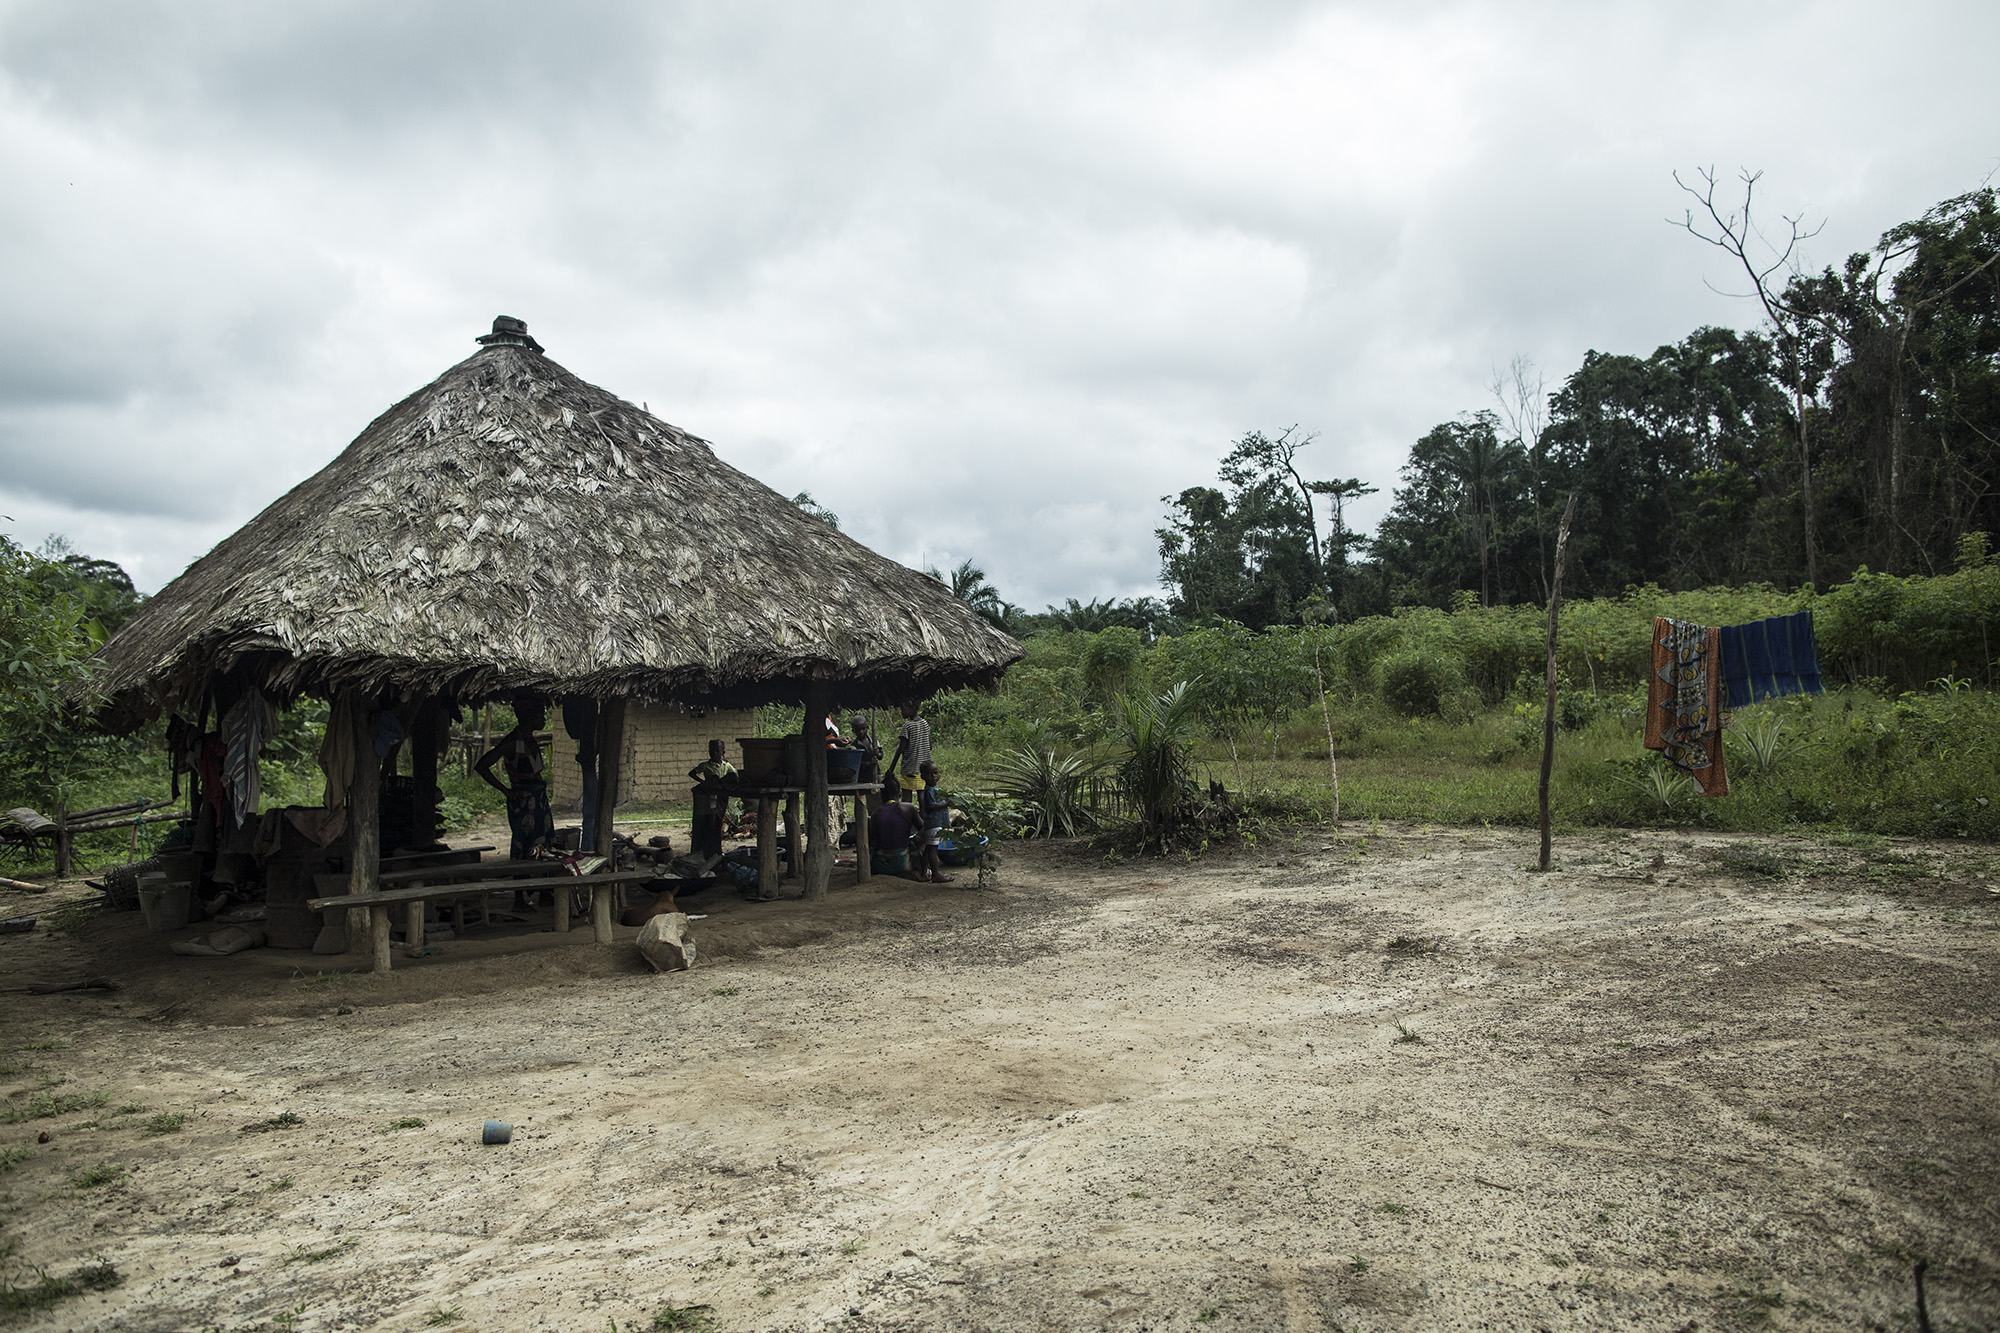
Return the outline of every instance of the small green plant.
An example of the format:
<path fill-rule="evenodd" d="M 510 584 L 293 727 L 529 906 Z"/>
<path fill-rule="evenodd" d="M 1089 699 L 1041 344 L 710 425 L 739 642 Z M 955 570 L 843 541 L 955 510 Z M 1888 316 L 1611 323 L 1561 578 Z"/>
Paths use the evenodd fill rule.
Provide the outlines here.
<path fill-rule="evenodd" d="M 273 1193 L 291 1188 L 294 1183 L 294 1177 L 289 1174 L 270 1183 L 265 1187 L 265 1191 Z"/>
<path fill-rule="evenodd" d="M 36 1155 L 35 1149 L 26 1145 L 9 1145 L 0 1149 L 0 1174 L 5 1172 Z"/>
<path fill-rule="evenodd" d="M 69 1179 L 73 1188 L 84 1190 L 101 1188 L 121 1182 L 128 1175 L 128 1168 L 121 1163 L 101 1162 L 95 1165 L 76 1169 L 71 1172 Z"/>
<path fill-rule="evenodd" d="M 711 1312 L 712 1307 L 706 1304 L 683 1306 L 670 1304 L 655 1313 L 651 1325 L 652 1330 L 679 1333 L 703 1333 L 716 1327 Z"/>
<path fill-rule="evenodd" d="M 1207 1323 L 1215 1321 L 1220 1315 L 1219 1307 L 1210 1306 L 1202 1308 L 1196 1317 L 1195 1323 Z"/>
<path fill-rule="evenodd" d="M 758 1288 L 757 1295 L 760 1297 L 767 1297 L 773 1294 L 776 1290 L 774 1286 L 768 1285 Z"/>
<path fill-rule="evenodd" d="M 1418 1033 L 1399 1022 L 1395 1024 L 1399 1034 L 1396 1040 L 1396 1044 L 1424 1044 L 1424 1038 Z"/>
<path fill-rule="evenodd" d="M 294 1328 L 303 1317 L 307 1308 L 305 1304 L 301 1303 L 290 1311 L 274 1316 L 272 1322 L 282 1328 Z"/>
<path fill-rule="evenodd" d="M 1358 1254 L 1354 1254 L 1348 1266 L 1350 1271 L 1357 1275 L 1363 1274 L 1369 1271 L 1370 1265 L 1368 1261 Z"/>
<path fill-rule="evenodd" d="M 440 1307 L 432 1311 L 427 1317 L 426 1322 L 428 1326 L 439 1327 L 457 1322 L 463 1318 L 462 1309 L 456 1305 L 451 1307 Z"/>
<path fill-rule="evenodd" d="M 183 1128 L 186 1118 L 184 1114 L 171 1112 L 159 1112 L 150 1117 L 142 1128 L 142 1134 L 149 1136 L 158 1136 L 177 1132 Z"/>
<path fill-rule="evenodd" d="M 858 1254 L 865 1248 L 866 1242 L 858 1238 L 854 1238 L 843 1243 L 840 1252 L 844 1255 L 850 1256 Z"/>
<path fill-rule="evenodd" d="M 1558 1268 L 1568 1268 L 1572 1261 L 1566 1256 L 1548 1252 L 1545 1256 L 1546 1261 L 1551 1265 Z"/>
<path fill-rule="evenodd" d="M 384 1133 L 423 1128 L 427 1125 L 425 1120 L 419 1117 L 404 1117 L 391 1122 L 382 1127 Z"/>
<path fill-rule="evenodd" d="M 294 1112 L 287 1111 L 273 1117 L 241 1127 L 238 1133 L 265 1133 L 294 1127 L 304 1124 L 303 1119 Z"/>
<path fill-rule="evenodd" d="M 1406 1207 L 1398 1203 L 1385 1202 L 1378 1206 L 1378 1211 L 1385 1214 L 1401 1216 L 1407 1213 Z"/>
<path fill-rule="evenodd" d="M 107 1290 L 118 1285 L 122 1280 L 111 1264 L 95 1259 L 62 1278 L 51 1277 L 45 1270 L 35 1269 L 36 1281 L 29 1286 L 18 1286 L 0 1277 L 0 1316 L 26 1316 L 51 1307 L 62 1300 L 89 1292 Z"/>
<path fill-rule="evenodd" d="M 109 1101 L 108 1092 L 94 1092 L 32 1097 L 19 1105 L 11 1106 L 0 1112 L 0 1123 L 18 1123 L 34 1119 L 52 1118 L 82 1110 L 104 1107 Z"/>
<path fill-rule="evenodd" d="M 715 996 L 727 997 L 737 995 L 739 990 L 736 985 L 716 987 L 711 990 L 711 994 Z"/>

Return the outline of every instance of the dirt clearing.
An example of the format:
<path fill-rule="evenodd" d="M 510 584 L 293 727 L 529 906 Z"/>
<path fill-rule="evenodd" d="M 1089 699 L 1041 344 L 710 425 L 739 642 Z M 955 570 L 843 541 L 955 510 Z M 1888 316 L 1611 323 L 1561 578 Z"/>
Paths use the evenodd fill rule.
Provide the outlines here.
<path fill-rule="evenodd" d="M 1912 1261 L 1927 1256 L 1932 1320 L 1940 1330 L 2000 1328 L 2000 1020 L 2000 863 L 1983 847 L 1639 834 L 1567 838 L 1557 874 L 1533 875 L 1529 833 L 1387 827 L 1339 838 L 1317 831 L 1203 861 L 1108 864 L 1074 846 L 1013 846 L 997 893 L 881 882 L 816 903 L 730 904 L 696 926 L 701 966 L 655 977 L 630 948 L 540 941 L 526 953 L 461 946 L 382 979 L 317 973 L 308 954 L 171 960 L 112 917 L 67 936 L 0 936 L 0 970 L 19 981 L 117 971 L 128 989 L 5 1000 L 0 1241 L 20 1327 L 105 1330 L 550 1329 L 1915 1329 Z M 511 1145 L 480 1146 L 486 1117 L 517 1125 Z"/>

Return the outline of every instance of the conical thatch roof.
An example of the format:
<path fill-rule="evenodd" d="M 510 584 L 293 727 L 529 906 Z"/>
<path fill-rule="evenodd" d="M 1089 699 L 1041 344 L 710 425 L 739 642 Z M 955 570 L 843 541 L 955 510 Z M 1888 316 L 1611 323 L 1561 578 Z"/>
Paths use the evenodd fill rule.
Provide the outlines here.
<path fill-rule="evenodd" d="M 405 696 L 436 693 L 471 701 L 525 688 L 553 694 L 626 695 L 720 705 L 799 700 L 809 679 L 829 680 L 842 701 L 884 703 L 996 680 L 1021 649 L 952 597 L 941 583 L 876 554 L 716 457 L 709 445 L 572 374 L 542 354 L 519 321 L 497 320 L 485 347 L 382 415 L 325 468 L 290 491 L 163 588 L 103 647 L 95 687 L 104 724 L 123 730 L 200 695 L 215 674 L 235 670 L 282 698 L 358 686 Z"/>

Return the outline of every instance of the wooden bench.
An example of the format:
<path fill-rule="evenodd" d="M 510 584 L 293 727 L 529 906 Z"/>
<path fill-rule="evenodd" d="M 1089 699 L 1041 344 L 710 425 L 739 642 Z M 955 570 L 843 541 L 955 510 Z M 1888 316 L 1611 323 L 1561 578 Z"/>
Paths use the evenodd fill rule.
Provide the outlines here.
<path fill-rule="evenodd" d="M 544 873 L 536 878 L 495 878 L 445 884 L 414 884 L 359 894 L 340 894 L 307 900 L 308 911 L 366 908 L 370 913 L 374 972 L 391 971 L 390 909 L 398 904 L 406 906 L 406 944 L 413 949 L 422 947 L 424 905 L 428 902 L 478 896 L 497 890 L 529 891 L 550 890 L 557 894 L 559 930 L 567 928 L 567 890 L 588 886 L 592 894 L 592 914 L 596 943 L 612 943 L 612 892 L 617 886 L 650 880 L 655 874 L 651 869 L 609 872 L 582 876 Z M 463 869 L 497 869 L 491 865 L 479 867 L 439 867 L 427 873 Z M 534 864 L 545 870 L 551 863 L 501 863 L 507 865 Z M 419 872 L 393 872 L 407 876 Z"/>

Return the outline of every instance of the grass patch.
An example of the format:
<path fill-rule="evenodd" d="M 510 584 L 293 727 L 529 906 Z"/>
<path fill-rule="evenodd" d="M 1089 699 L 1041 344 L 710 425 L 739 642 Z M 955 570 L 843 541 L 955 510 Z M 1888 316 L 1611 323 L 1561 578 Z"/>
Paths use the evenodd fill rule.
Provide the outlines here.
<path fill-rule="evenodd" d="M 0 1123 L 21 1123 L 29 1120 L 50 1118 L 105 1106 L 109 1101 L 109 1094 L 102 1091 L 37 1096 L 0 1111 Z"/>
<path fill-rule="evenodd" d="M 735 996 L 738 992 L 738 987 L 734 986 L 725 986 L 712 988 L 711 994 L 715 996 Z"/>
<path fill-rule="evenodd" d="M 1396 1027 L 1399 1034 L 1396 1040 L 1396 1044 L 1424 1044 L 1424 1038 L 1418 1033 L 1401 1023 L 1396 1023 Z"/>
<path fill-rule="evenodd" d="M 259 1133 L 276 1131 L 299 1126 L 305 1122 L 295 1113 L 287 1111 L 259 1122 L 255 1122 L 241 1127 L 239 1133 Z"/>
<path fill-rule="evenodd" d="M 17 1165 L 35 1156 L 37 1151 L 28 1145 L 9 1145 L 0 1149 L 0 1174 L 8 1171 Z"/>
<path fill-rule="evenodd" d="M 1385 1202 L 1378 1206 L 1378 1211 L 1385 1214 L 1400 1216 L 1406 1214 L 1407 1210 L 1405 1206 L 1391 1202 Z"/>
<path fill-rule="evenodd" d="M 31 1285 L 17 1286 L 11 1280 L 0 1278 L 0 1315 L 25 1316 L 49 1309 L 61 1301 L 90 1292 L 106 1290 L 118 1286 L 122 1278 L 109 1263 L 95 1260 L 60 1278 L 53 1277 L 43 1270 L 36 1270 L 36 1279 Z"/>
<path fill-rule="evenodd" d="M 346 1238 L 329 1247 L 319 1250 L 312 1250 L 301 1247 L 289 1253 L 284 1261 L 285 1266 L 296 1264 L 313 1265 L 337 1257 L 355 1246 L 358 1242 L 352 1238 Z"/>
<path fill-rule="evenodd" d="M 122 1182 L 128 1174 L 128 1169 L 123 1163 L 101 1162 L 92 1166 L 79 1168 L 72 1171 L 69 1178 L 72 1187 L 81 1190 L 87 1190 L 101 1188 Z"/>
<path fill-rule="evenodd" d="M 650 1326 L 654 1330 L 670 1330 L 676 1333 L 704 1333 L 717 1327 L 711 1312 L 712 1307 L 706 1304 L 683 1306 L 669 1304 L 656 1312 Z"/>
<path fill-rule="evenodd" d="M 159 1112 L 150 1117 L 142 1128 L 142 1134 L 149 1136 L 158 1136 L 178 1132 L 185 1126 L 186 1118 L 184 1114 L 171 1112 Z"/>
<path fill-rule="evenodd" d="M 406 1130 L 425 1128 L 427 1122 L 423 1119 L 418 1117 L 404 1117 L 389 1123 L 383 1126 L 382 1132 L 386 1133 Z"/>
<path fill-rule="evenodd" d="M 270 1193 L 278 1192 L 292 1187 L 294 1183 L 294 1176 L 287 1175 L 276 1180 L 265 1186 L 265 1192 Z"/>
<path fill-rule="evenodd" d="M 462 1309 L 456 1306 L 451 1307 L 440 1307 L 432 1311 L 426 1318 L 426 1325 L 434 1327 L 440 1327 L 459 1322 L 463 1317 Z"/>

